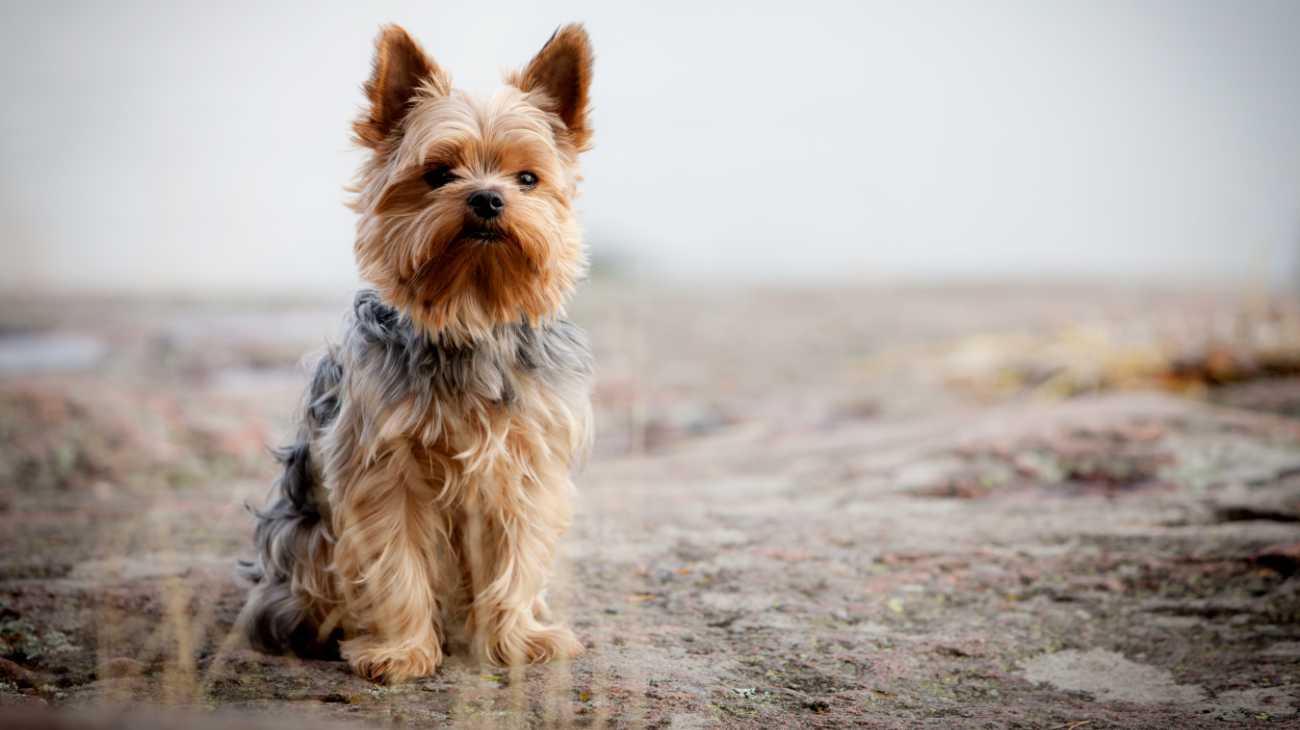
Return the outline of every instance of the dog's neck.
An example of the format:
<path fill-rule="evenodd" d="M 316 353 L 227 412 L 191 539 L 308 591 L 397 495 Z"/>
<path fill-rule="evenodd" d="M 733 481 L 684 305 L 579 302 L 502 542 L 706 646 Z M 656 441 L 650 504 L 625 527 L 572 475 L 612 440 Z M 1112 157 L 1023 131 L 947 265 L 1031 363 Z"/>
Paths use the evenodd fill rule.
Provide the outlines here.
<path fill-rule="evenodd" d="M 593 361 L 584 334 L 562 318 L 534 325 L 524 321 L 495 327 L 487 334 L 472 338 L 452 338 L 432 333 L 385 302 L 375 290 L 362 290 L 356 295 L 352 321 L 344 343 L 352 361 L 386 383 L 386 391 L 397 397 L 413 394 L 439 394 L 442 398 L 468 396 L 505 404 L 511 403 L 519 377 L 536 377 L 558 385 L 569 381 L 590 379 Z"/>

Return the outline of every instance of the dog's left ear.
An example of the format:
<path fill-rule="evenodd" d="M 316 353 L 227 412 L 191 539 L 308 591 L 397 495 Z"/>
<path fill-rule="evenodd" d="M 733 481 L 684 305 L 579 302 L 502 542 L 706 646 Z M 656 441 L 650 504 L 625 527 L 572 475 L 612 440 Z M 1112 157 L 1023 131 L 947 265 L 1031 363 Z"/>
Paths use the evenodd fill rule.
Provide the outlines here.
<path fill-rule="evenodd" d="M 581 151 L 588 149 L 591 135 L 589 120 L 588 98 L 593 62 L 593 55 L 589 38 L 584 28 L 579 23 L 561 26 L 521 73 L 515 75 L 511 82 L 525 92 L 541 91 L 556 105 L 549 110 L 556 112 L 565 125 L 576 150 Z"/>

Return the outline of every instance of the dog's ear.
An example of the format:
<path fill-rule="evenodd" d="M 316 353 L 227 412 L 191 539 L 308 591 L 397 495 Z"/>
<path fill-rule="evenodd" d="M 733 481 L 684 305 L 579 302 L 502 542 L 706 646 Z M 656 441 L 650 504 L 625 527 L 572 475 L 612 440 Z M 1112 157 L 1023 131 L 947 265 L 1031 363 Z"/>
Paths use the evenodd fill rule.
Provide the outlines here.
<path fill-rule="evenodd" d="M 420 91 L 444 95 L 450 92 L 450 80 L 437 65 L 400 26 L 391 25 L 383 27 L 376 41 L 376 50 L 371 77 L 363 87 L 370 106 L 353 125 L 359 144 L 377 150 L 384 147 L 409 110 L 413 97 Z"/>
<path fill-rule="evenodd" d="M 591 135 L 589 124 L 588 96 L 592 72 L 593 54 L 587 33 L 579 23 L 560 27 L 522 72 L 512 77 L 511 82 L 525 92 L 542 91 L 555 106 L 549 110 L 556 112 L 567 128 L 574 146 L 580 151 L 588 147 Z"/>

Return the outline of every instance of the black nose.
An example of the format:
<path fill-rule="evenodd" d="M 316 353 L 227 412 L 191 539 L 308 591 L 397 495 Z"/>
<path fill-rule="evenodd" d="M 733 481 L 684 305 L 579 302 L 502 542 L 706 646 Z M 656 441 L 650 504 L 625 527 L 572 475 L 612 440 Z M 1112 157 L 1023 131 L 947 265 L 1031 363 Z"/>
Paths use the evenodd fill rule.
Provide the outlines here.
<path fill-rule="evenodd" d="M 470 195 L 467 202 L 470 207 L 477 216 L 484 219 L 491 219 L 500 215 L 505 205 L 505 200 L 499 192 L 492 190 L 478 190 Z"/>

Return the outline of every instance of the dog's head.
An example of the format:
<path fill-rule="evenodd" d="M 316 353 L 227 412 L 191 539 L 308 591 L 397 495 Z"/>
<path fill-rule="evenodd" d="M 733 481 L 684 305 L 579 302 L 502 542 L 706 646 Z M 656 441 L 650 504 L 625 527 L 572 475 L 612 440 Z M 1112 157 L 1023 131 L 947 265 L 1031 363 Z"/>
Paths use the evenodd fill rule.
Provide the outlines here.
<path fill-rule="evenodd" d="M 355 250 L 362 277 L 378 288 L 382 297 L 432 334 L 462 341 L 485 336 L 497 325 L 527 321 L 535 323 L 559 314 L 586 264 L 573 204 L 579 178 L 578 155 L 589 147 L 588 92 L 593 61 L 588 37 L 580 25 L 562 26 L 522 71 L 507 75 L 505 87 L 488 99 L 478 99 L 452 88 L 449 76 L 399 27 L 389 26 L 379 35 L 372 76 L 364 88 L 370 105 L 354 125 L 357 141 L 371 152 L 357 179 L 354 207 L 360 216 Z"/>

